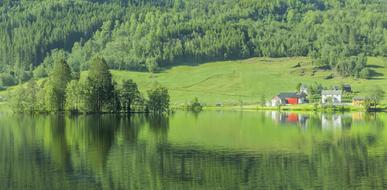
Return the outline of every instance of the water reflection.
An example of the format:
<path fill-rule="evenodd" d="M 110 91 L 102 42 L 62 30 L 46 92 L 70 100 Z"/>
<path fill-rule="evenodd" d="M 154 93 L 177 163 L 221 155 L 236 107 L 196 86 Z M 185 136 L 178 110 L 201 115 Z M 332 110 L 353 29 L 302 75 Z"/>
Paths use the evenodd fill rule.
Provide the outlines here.
<path fill-rule="evenodd" d="M 356 124 L 367 122 L 368 123 L 374 121 L 381 121 L 377 119 L 377 118 L 375 113 L 354 112 L 352 113 L 342 113 L 344 114 L 336 113 L 331 114 L 325 113 L 305 113 L 283 112 L 272 111 L 270 112 L 266 112 L 266 117 L 271 117 L 272 121 L 278 124 L 284 125 L 288 125 L 293 124 L 298 126 L 302 128 L 314 127 L 320 128 L 323 130 L 351 128 L 354 122 Z"/>
<path fill-rule="evenodd" d="M 0 115 L 0 189 L 160 189 L 307 189 L 311 188 L 334 189 L 356 188 L 385 189 L 385 156 L 387 152 L 387 132 L 384 126 L 387 118 L 385 114 L 370 115 L 362 113 L 333 114 L 261 112 L 244 113 L 230 112 L 204 112 L 194 115 L 187 112 L 179 112 L 171 116 L 135 115 L 131 117 L 113 115 L 72 117 L 66 116 L 32 116 Z"/>

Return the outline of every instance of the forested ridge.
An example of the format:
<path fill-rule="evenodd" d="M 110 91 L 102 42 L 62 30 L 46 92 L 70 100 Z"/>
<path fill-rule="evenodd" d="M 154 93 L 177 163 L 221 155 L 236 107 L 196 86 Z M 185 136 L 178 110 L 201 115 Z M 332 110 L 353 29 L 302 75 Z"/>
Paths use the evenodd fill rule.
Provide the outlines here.
<path fill-rule="evenodd" d="M 65 59 L 69 64 L 75 77 L 80 71 L 88 69 L 90 61 L 96 55 L 104 57 L 110 69 L 133 70 L 156 72 L 159 68 L 182 63 L 237 59 L 257 56 L 278 57 L 310 56 L 317 67 L 334 70 L 338 75 L 350 77 L 360 77 L 371 73 L 365 68 L 367 56 L 387 56 L 387 2 L 383 0 L 277 0 L 273 1 L 259 0 L 113 0 L 99 1 L 95 0 L 53 1 L 49 0 L 31 1 L 24 0 L 14 1 L 2 0 L 0 4 L 0 57 L 1 85 L 6 86 L 13 85 L 31 78 L 46 77 L 51 72 L 54 61 L 58 59 Z"/>

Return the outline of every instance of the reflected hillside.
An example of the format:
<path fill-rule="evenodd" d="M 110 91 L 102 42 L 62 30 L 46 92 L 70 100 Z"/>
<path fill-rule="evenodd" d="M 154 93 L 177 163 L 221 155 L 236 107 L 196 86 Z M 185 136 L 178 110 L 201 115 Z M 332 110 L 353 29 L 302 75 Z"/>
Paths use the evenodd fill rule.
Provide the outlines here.
<path fill-rule="evenodd" d="M 369 115 L 358 113 L 339 115 L 286 113 L 270 112 L 204 112 L 197 114 L 186 112 L 178 112 L 170 117 L 138 115 L 128 117 L 112 115 L 71 117 L 67 116 L 34 116 L 0 115 L 0 189 L 188 189 L 298 189 L 317 188 L 338 189 L 362 187 L 371 188 L 383 188 L 384 175 L 380 175 L 387 169 L 384 165 L 387 145 L 385 123 L 387 118 L 386 114 Z"/>

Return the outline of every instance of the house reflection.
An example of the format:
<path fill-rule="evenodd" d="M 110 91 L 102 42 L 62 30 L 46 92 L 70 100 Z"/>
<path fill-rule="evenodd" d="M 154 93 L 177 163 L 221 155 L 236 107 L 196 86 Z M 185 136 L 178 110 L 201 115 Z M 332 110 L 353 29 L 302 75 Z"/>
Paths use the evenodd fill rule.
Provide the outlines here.
<path fill-rule="evenodd" d="M 322 114 L 321 117 L 321 126 L 323 130 L 336 129 L 341 129 L 342 127 L 342 115 L 330 114 Z"/>
<path fill-rule="evenodd" d="M 283 112 L 274 111 L 270 112 L 271 117 L 274 122 L 280 124 L 289 124 L 298 125 L 302 128 L 307 128 L 309 116 L 304 114 L 295 113 L 287 112 Z"/>
<path fill-rule="evenodd" d="M 360 122 L 364 121 L 365 115 L 365 113 L 361 112 L 354 112 L 356 113 L 352 113 L 352 120 L 355 122 Z"/>
<path fill-rule="evenodd" d="M 319 128 L 323 130 L 342 129 L 351 128 L 354 123 L 364 121 L 364 113 L 337 114 L 321 113 L 308 113 L 310 114 L 299 113 L 283 112 L 273 111 L 265 114 L 270 117 L 271 116 L 272 121 L 279 124 L 286 126 L 292 125 L 297 126 L 301 128 L 306 129 L 310 127 Z"/>

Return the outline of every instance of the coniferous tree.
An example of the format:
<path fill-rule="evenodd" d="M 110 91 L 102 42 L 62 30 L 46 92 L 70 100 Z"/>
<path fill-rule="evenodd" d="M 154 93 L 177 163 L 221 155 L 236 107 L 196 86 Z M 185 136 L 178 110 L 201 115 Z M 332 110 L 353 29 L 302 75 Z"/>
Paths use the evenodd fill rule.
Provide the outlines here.
<path fill-rule="evenodd" d="M 49 76 L 47 83 L 45 87 L 45 92 L 46 106 L 48 110 L 53 112 L 58 111 L 63 111 L 65 106 L 65 98 L 66 88 L 68 83 L 71 79 L 71 70 L 69 66 L 66 62 L 66 61 L 62 59 L 54 63 L 54 66 L 52 71 Z"/>
<path fill-rule="evenodd" d="M 68 83 L 66 90 L 66 100 L 65 109 L 68 111 L 72 112 L 76 112 L 80 111 L 82 98 L 87 98 L 83 96 L 82 97 L 81 90 L 82 90 L 80 84 L 78 80 L 73 80 Z"/>
<path fill-rule="evenodd" d="M 93 111 L 95 112 L 99 112 L 103 111 L 104 106 L 105 106 L 114 101 L 114 87 L 113 83 L 112 76 L 106 63 L 105 59 L 101 57 L 95 57 L 92 61 L 90 67 L 88 75 L 88 78 L 91 90 L 91 101 L 93 105 Z"/>

